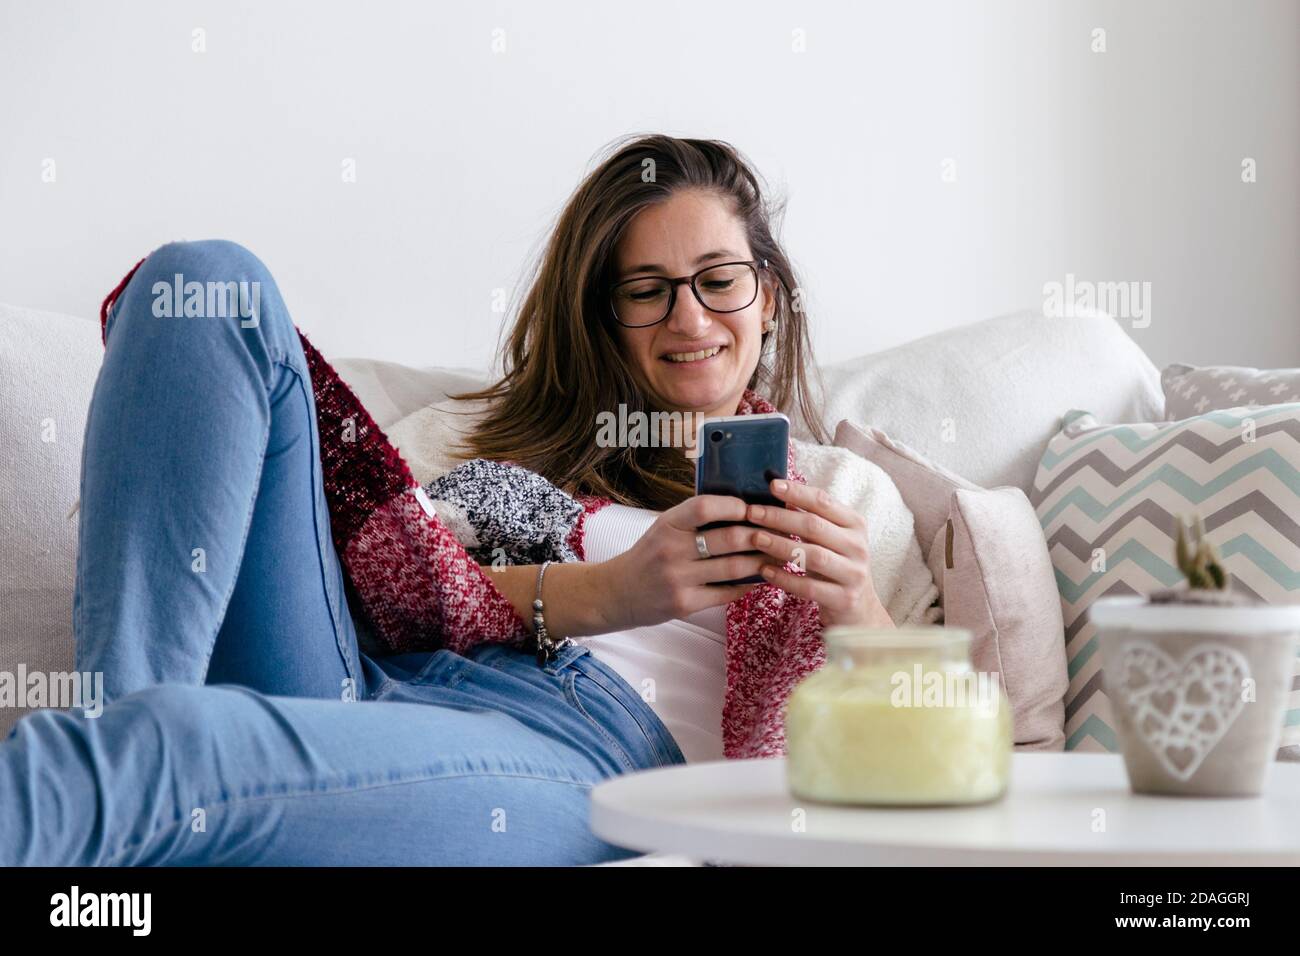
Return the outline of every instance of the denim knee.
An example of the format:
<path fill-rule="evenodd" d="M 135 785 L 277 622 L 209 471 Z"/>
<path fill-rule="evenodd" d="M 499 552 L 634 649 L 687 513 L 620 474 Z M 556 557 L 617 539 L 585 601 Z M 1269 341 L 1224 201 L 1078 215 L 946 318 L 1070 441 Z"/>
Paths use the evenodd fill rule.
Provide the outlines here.
<path fill-rule="evenodd" d="M 269 270 L 259 258 L 244 246 L 234 241 L 219 239 L 170 242 L 159 247 L 147 257 L 143 268 L 159 273 L 182 273 L 187 281 L 216 281 L 237 280 L 241 278 L 271 281 Z"/>
<path fill-rule="evenodd" d="M 182 745 L 190 752 L 198 752 L 204 749 L 204 739 L 216 731 L 213 711 L 219 702 L 215 697 L 213 689 L 205 685 L 191 685 L 176 683 L 166 683 L 151 686 L 129 694 L 116 702 L 119 713 L 125 710 L 138 710 L 158 732 L 158 744 L 164 744 L 170 740 Z"/>
<path fill-rule="evenodd" d="M 260 259 L 242 245 L 224 239 L 167 243 L 148 256 L 126 290 L 148 298 L 148 310 L 154 318 L 238 319 L 242 329 L 260 328 L 264 317 L 277 322 L 284 311 L 274 279 Z"/>

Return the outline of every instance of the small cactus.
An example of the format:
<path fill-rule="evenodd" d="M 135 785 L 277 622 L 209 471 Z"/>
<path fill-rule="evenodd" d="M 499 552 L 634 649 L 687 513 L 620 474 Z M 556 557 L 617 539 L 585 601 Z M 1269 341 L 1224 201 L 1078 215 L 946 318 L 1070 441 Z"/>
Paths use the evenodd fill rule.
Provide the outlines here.
<path fill-rule="evenodd" d="M 1228 575 L 1221 563 L 1216 549 L 1205 537 L 1204 525 L 1199 515 L 1194 515 L 1194 540 L 1189 544 L 1188 530 L 1181 516 L 1177 517 L 1177 530 L 1175 552 L 1177 566 L 1186 578 L 1190 589 L 1223 591 L 1228 588 Z"/>
<path fill-rule="evenodd" d="M 1194 519 L 1189 540 L 1189 530 L 1181 516 L 1176 517 L 1177 529 L 1175 544 L 1175 556 L 1177 567 L 1186 579 L 1182 586 L 1160 589 L 1149 595 L 1149 602 L 1166 604 L 1235 605 L 1255 603 L 1244 593 L 1232 590 L 1230 576 L 1223 566 L 1215 548 L 1205 537 L 1205 528 L 1198 514 Z"/>

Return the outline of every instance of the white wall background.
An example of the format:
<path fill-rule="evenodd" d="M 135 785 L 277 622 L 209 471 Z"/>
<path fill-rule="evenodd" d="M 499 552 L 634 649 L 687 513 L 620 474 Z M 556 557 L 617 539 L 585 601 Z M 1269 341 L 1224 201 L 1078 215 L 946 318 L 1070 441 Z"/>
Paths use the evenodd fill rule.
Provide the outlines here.
<path fill-rule="evenodd" d="M 1131 332 L 1154 360 L 1300 366 L 1300 0 L 1226 0 L 824 3 L 733 0 L 726 2 L 382 2 L 350 3 L 0 0 L 0 300 L 88 315 L 137 257 L 170 238 L 228 237 L 250 246 L 276 273 L 297 321 L 327 353 L 373 356 L 416 364 L 487 365 L 504 318 L 492 310 L 494 289 L 513 294 L 560 207 L 601 145 L 619 134 L 650 130 L 727 139 L 745 151 L 789 204 L 783 236 L 805 279 L 821 359 L 843 358 L 1007 310 L 1040 306 L 1046 281 L 1150 281 L 1150 326 Z M 1241 182 L 1242 158 L 1256 160 L 1258 182 Z M 357 182 L 342 182 L 341 161 L 355 159 Z M 1092 53 L 1094 28 L 1106 30 L 1106 53 Z M 206 53 L 192 52 L 194 28 L 205 30 Z M 493 30 L 504 30 L 505 52 L 492 52 Z M 944 160 L 954 160 L 956 182 L 941 179 Z M 794 30 L 806 36 L 806 52 L 793 51 Z M 41 179 L 53 158 L 56 180 Z"/>

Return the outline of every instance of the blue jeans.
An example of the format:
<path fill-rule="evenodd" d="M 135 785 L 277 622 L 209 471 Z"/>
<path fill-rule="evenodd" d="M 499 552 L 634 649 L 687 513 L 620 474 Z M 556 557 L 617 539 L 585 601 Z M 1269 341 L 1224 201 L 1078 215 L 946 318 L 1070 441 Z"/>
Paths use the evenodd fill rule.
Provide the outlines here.
<path fill-rule="evenodd" d="M 588 824 L 589 790 L 603 778 L 685 761 L 666 727 L 629 685 L 581 646 L 569 646 L 543 668 L 525 650 L 483 642 L 462 656 L 446 650 L 374 658 L 360 650 L 331 533 L 321 474 L 313 392 L 301 345 L 274 282 L 258 258 L 231 242 L 167 244 L 149 256 L 110 310 L 106 352 L 90 407 L 84 444 L 74 621 L 77 671 L 102 673 L 107 704 L 96 718 L 77 711 L 39 710 L 20 721 L 0 747 L 0 866 L 152 864 L 367 865 L 582 865 L 635 855 L 592 836 Z M 183 283 L 250 283 L 247 315 L 168 317 L 177 275 Z"/>

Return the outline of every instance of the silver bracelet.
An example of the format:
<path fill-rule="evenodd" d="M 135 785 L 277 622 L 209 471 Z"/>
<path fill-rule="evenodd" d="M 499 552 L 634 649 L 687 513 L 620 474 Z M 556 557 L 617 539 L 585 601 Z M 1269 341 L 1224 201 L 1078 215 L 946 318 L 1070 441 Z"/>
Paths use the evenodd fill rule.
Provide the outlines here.
<path fill-rule="evenodd" d="M 537 662 L 539 666 L 543 665 L 561 649 L 574 643 L 568 636 L 557 642 L 551 639 L 544 620 L 544 603 L 542 597 L 542 587 L 545 573 L 552 561 L 544 561 L 539 568 L 535 598 L 532 605 L 533 611 L 533 621 L 537 652 Z"/>

